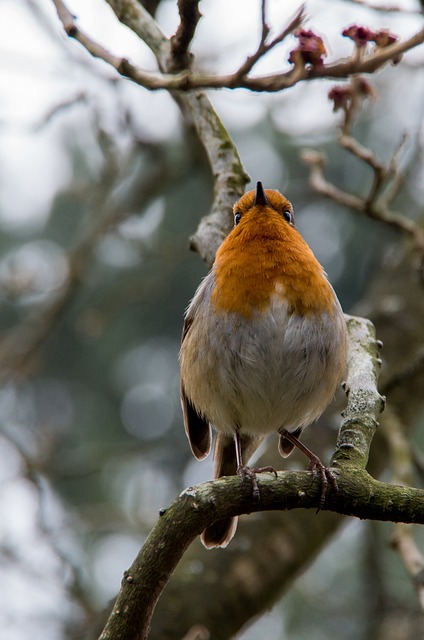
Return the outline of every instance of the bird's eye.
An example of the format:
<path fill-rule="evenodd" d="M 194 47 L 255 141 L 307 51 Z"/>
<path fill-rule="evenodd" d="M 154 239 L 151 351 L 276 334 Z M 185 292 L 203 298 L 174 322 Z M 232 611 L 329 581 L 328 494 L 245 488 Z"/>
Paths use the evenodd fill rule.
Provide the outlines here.
<path fill-rule="evenodd" d="M 240 221 L 241 217 L 241 213 L 237 212 L 234 215 L 234 226 L 237 226 Z"/>
<path fill-rule="evenodd" d="M 284 210 L 283 212 L 283 216 L 286 221 L 292 226 L 294 226 L 294 217 L 293 213 L 289 210 Z"/>

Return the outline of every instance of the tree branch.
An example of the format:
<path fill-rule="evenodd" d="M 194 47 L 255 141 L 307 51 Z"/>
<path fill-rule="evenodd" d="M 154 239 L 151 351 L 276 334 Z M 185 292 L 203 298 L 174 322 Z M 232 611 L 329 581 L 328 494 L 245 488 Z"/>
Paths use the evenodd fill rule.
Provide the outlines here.
<path fill-rule="evenodd" d="M 225 507 L 235 513 L 260 510 L 316 506 L 320 485 L 307 471 L 299 474 L 281 473 L 277 481 L 264 476 L 259 480 L 264 503 L 252 509 L 250 485 L 234 477 L 196 487 L 185 493 L 164 514 L 133 566 L 124 579 L 122 593 L 102 638 L 142 638 L 147 633 L 148 621 L 157 599 L 171 571 L 192 539 L 212 520 L 225 515 Z M 416 490 L 407 490 L 377 483 L 364 471 L 370 442 L 375 429 L 378 411 L 383 404 L 373 388 L 361 397 L 359 379 L 356 388 L 349 378 L 350 398 L 357 398 L 352 406 L 352 415 L 346 414 L 338 448 L 333 459 L 339 477 L 339 492 L 328 497 L 325 508 L 343 513 L 345 508 L 353 515 L 385 519 L 393 517 L 412 518 L 413 509 L 409 503 L 423 496 Z M 179 94 L 178 101 L 183 110 L 189 113 L 208 154 L 212 169 L 222 169 L 221 182 L 216 182 L 214 218 L 205 219 L 204 226 L 192 242 L 209 264 L 228 224 L 230 208 L 235 199 L 234 194 L 244 186 L 246 178 L 235 150 L 227 147 L 232 143 L 204 94 Z M 108 2 L 124 24 L 136 31 L 144 32 L 144 39 L 157 55 L 163 73 L 154 75 L 153 83 L 167 78 L 169 89 L 187 90 L 195 86 L 196 77 L 201 78 L 201 74 L 184 72 L 178 75 L 181 86 L 173 84 L 178 76 L 168 74 L 171 58 L 168 41 L 159 31 L 149 16 L 149 21 L 134 1 Z M 297 67 L 286 74 L 247 79 L 241 84 L 259 91 L 277 91 L 300 81 L 320 77 L 319 73 L 337 68 L 337 74 L 347 68 L 358 69 L 360 64 L 379 65 L 400 55 L 388 46 L 384 51 L 385 55 L 393 54 L 383 61 L 378 56 L 369 62 L 373 55 L 358 61 L 356 57 L 335 65 L 328 65 L 316 75 L 318 69 Z M 365 434 L 361 434 L 359 429 L 364 411 L 367 419 Z M 136 74 L 138 70 L 124 61 L 124 71 Z M 196 102 L 208 111 L 205 118 L 196 108 Z M 148 582 L 153 585 L 152 594 L 142 587 Z M 179 556 L 170 559 L 169 555 L 175 547 Z M 378 368 L 378 356 L 372 357 L 373 366 Z M 222 189 L 227 190 L 222 201 L 218 201 Z M 362 511 L 357 507 L 365 500 L 365 507 Z M 349 441 L 350 434 L 354 434 L 354 443 Z M 234 82 L 235 73 L 227 77 Z M 203 237 L 205 231 L 208 239 L 205 244 Z M 230 505 L 236 495 L 237 504 Z M 138 600 L 141 591 L 141 610 Z M 392 491 L 396 504 L 393 508 Z M 350 61 L 351 67 L 342 66 Z M 160 84 L 150 88 L 163 88 Z M 367 72 L 367 66 L 360 67 Z"/>
<path fill-rule="evenodd" d="M 368 165 L 373 170 L 373 181 L 368 193 L 363 196 L 357 196 L 344 191 L 326 180 L 324 176 L 325 159 L 322 153 L 313 150 L 307 149 L 302 152 L 301 157 L 310 169 L 310 184 L 319 193 L 337 202 L 405 233 L 409 235 L 419 256 L 419 264 L 420 276 L 424 279 L 424 230 L 414 221 L 401 213 L 390 209 L 390 204 L 397 194 L 402 182 L 402 178 L 398 166 L 399 156 L 407 139 L 405 135 L 387 164 L 382 163 L 371 149 L 367 148 L 353 137 L 351 130 L 355 117 L 364 99 L 374 96 L 374 90 L 365 79 L 358 76 L 351 78 L 350 83 L 342 87 L 338 86 L 329 91 L 329 97 L 334 103 L 334 111 L 343 110 L 343 119 L 340 126 L 339 143 L 360 161 Z"/>
<path fill-rule="evenodd" d="M 118 598 L 100 640 L 114 640 L 122 637 L 128 640 L 143 640 L 148 637 L 151 617 L 158 599 L 175 568 L 188 547 L 204 528 L 215 520 L 231 516 L 268 510 L 288 510 L 296 508 L 316 508 L 320 497 L 320 480 L 307 471 L 295 472 L 279 472 L 277 479 L 262 475 L 259 479 L 261 498 L 259 503 L 253 499 L 250 481 L 233 476 L 189 488 L 165 511 L 129 570 L 125 573 Z M 424 490 L 396 486 L 374 480 L 365 470 L 351 468 L 337 473 L 338 491 L 327 498 L 324 509 L 364 519 L 424 524 Z"/>
<path fill-rule="evenodd" d="M 349 339 L 347 381 L 342 384 L 348 399 L 347 408 L 342 412 L 343 419 L 340 429 L 335 452 L 329 465 L 343 469 L 350 468 L 365 470 L 367 464 L 371 443 L 378 425 L 377 419 L 385 405 L 385 398 L 378 393 L 377 382 L 381 364 L 379 352 L 382 345 L 375 337 L 375 330 L 371 321 L 346 315 Z"/>
<path fill-rule="evenodd" d="M 301 25 L 305 17 L 305 8 L 304 4 L 301 5 L 289 23 L 271 42 L 267 42 L 267 38 L 269 34 L 270 29 L 266 22 L 266 1 L 262 0 L 261 9 L 261 14 L 262 29 L 260 42 L 255 53 L 247 57 L 245 61 L 233 75 L 241 81 L 248 75 L 259 60 L 281 42 L 297 28 Z"/>
<path fill-rule="evenodd" d="M 68 35 L 80 41 L 92 55 L 100 57 L 111 65 L 122 75 L 151 90 L 163 88 L 171 90 L 184 114 L 188 113 L 208 156 L 212 173 L 215 177 L 214 200 L 210 215 L 203 218 L 197 231 L 191 239 L 191 247 L 197 251 L 208 265 L 212 264 L 216 250 L 231 226 L 231 211 L 233 203 L 240 197 L 249 178 L 244 171 L 236 149 L 208 99 L 204 93 L 179 93 L 177 97 L 175 92 L 203 88 L 231 88 L 242 87 L 257 91 L 279 91 L 292 86 L 300 81 L 321 78 L 342 78 L 361 73 L 372 73 L 390 60 L 397 60 L 402 53 L 424 42 L 424 29 L 405 41 L 398 41 L 384 47 L 376 47 L 369 53 L 358 56 L 356 49 L 350 58 L 327 65 L 323 64 L 310 66 L 298 64 L 285 73 L 252 78 L 246 75 L 260 57 L 281 41 L 303 17 L 302 7 L 287 27 L 270 44 L 265 43 L 268 31 L 265 19 L 265 4 L 262 5 L 262 37 L 257 51 L 234 73 L 227 76 L 204 76 L 184 70 L 179 74 L 167 74 L 170 69 L 180 66 L 181 60 L 175 60 L 171 43 L 161 31 L 151 15 L 134 0 L 107 0 L 120 21 L 134 31 L 152 50 L 156 56 L 162 73 L 154 74 L 143 71 L 131 64 L 128 60 L 114 56 L 92 40 L 78 28 L 72 15 L 61 0 L 53 0 L 60 18 Z M 319 174 L 322 163 L 313 168 L 315 179 L 320 182 L 323 192 L 340 202 L 405 231 L 411 235 L 420 253 L 424 256 L 424 234 L 414 222 L 389 211 L 385 203 L 363 200 L 329 186 Z M 197 3 L 186 1 L 180 6 L 180 11 L 190 6 L 191 27 L 187 27 L 182 16 L 179 31 L 187 48 L 199 16 L 196 12 Z M 351 150 L 358 150 L 358 145 L 350 145 Z M 347 135 L 344 142 L 349 146 Z"/>
<path fill-rule="evenodd" d="M 288 510 L 298 508 L 316 508 L 320 500 L 321 482 L 319 477 L 308 471 L 298 472 L 278 472 L 278 478 L 262 474 L 258 479 L 261 498 L 259 503 L 253 498 L 250 479 L 231 476 L 186 489 L 172 505 L 164 511 L 129 571 L 125 573 L 120 593 L 108 622 L 100 640 L 122 638 L 138 640 L 147 638 L 151 617 L 157 601 L 168 580 L 187 548 L 206 526 L 217 520 L 237 515 L 268 510 Z M 335 454 L 332 460 L 337 475 L 338 491 L 327 495 L 324 509 L 338 513 L 379 520 L 411 522 L 424 522 L 424 491 L 384 484 L 373 479 L 365 470 L 369 448 L 376 427 L 378 415 L 384 404 L 376 386 L 380 363 L 378 355 L 379 346 L 371 322 L 348 316 L 350 343 L 348 359 L 348 379 L 345 385 L 348 395 L 348 401 Z"/>
<path fill-rule="evenodd" d="M 301 154 L 302 160 L 310 167 L 310 184 L 320 194 L 342 205 L 364 214 L 373 219 L 381 222 L 409 235 L 419 256 L 421 273 L 424 274 L 424 230 L 413 220 L 396 211 L 391 210 L 388 205 L 392 195 L 388 198 L 383 194 L 379 197 L 374 183 L 369 196 L 362 197 L 351 194 L 339 188 L 326 180 L 324 175 L 325 161 L 323 154 L 314 150 L 306 149 Z M 365 148 L 350 144 L 349 149 L 355 153 L 359 159 L 365 160 Z M 374 165 L 375 172 L 381 172 L 381 167 L 376 159 L 371 160 L 368 157 L 367 164 Z M 381 187 L 381 175 L 375 178 Z M 393 173 L 393 167 L 390 172 Z"/>
<path fill-rule="evenodd" d="M 402 54 L 424 42 L 424 28 L 406 40 L 396 42 L 384 48 L 377 47 L 367 55 L 358 57 L 355 51 L 349 58 L 328 64 L 305 66 L 297 65 L 282 73 L 252 77 L 247 74 L 260 58 L 285 38 L 292 31 L 292 26 L 300 22 L 302 15 L 301 11 L 295 16 L 287 28 L 269 44 L 261 41 L 257 51 L 243 63 L 241 67 L 233 73 L 222 75 L 211 75 L 185 70 L 178 73 L 168 73 L 176 67 L 168 62 L 173 59 L 169 40 L 160 32 L 159 27 L 146 26 L 146 21 L 154 22 L 152 16 L 140 5 L 133 0 L 107 0 L 120 21 L 129 27 L 142 38 L 157 56 L 162 73 L 153 73 L 145 71 L 134 65 L 125 58 L 115 56 L 80 30 L 62 0 L 52 0 L 68 35 L 76 39 L 94 56 L 101 58 L 117 70 L 119 74 L 150 90 L 189 91 L 202 89 L 243 88 L 258 92 L 278 92 L 291 87 L 301 81 L 319 79 L 344 79 L 356 74 L 366 74 L 373 73 L 389 62 L 398 59 Z M 189 43 L 187 31 L 184 27 L 184 41 L 187 47 Z M 158 39 L 162 40 L 158 46 Z"/>
<path fill-rule="evenodd" d="M 200 0 L 178 0 L 178 6 L 180 17 L 180 23 L 176 32 L 171 38 L 171 54 L 172 62 L 169 70 L 176 71 L 190 67 L 192 58 L 189 52 L 189 46 L 194 36 L 197 24 L 201 17 L 201 14 L 198 7 Z"/>
<path fill-rule="evenodd" d="M 214 198 L 209 215 L 203 217 L 196 232 L 190 240 L 191 248 L 197 251 L 209 266 L 213 263 L 216 250 L 232 226 L 232 206 L 243 194 L 245 185 L 250 179 L 244 170 L 235 146 L 205 93 L 197 92 L 174 96 L 183 114 L 194 126 L 199 139 L 206 152 L 214 181 Z M 114 0 L 107 0 L 120 21 L 134 31 L 151 49 L 156 56 L 161 69 L 166 71 L 171 58 L 170 43 L 151 16 L 139 5 L 132 0 L 121 2 Z"/>

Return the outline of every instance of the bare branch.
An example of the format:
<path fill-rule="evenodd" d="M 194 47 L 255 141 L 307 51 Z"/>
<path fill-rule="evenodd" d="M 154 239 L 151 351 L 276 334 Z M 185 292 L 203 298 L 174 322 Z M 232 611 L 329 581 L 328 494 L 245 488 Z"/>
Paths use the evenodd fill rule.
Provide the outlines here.
<path fill-rule="evenodd" d="M 62 23 L 65 31 L 67 35 L 76 39 L 94 56 L 102 59 L 118 70 L 119 66 L 122 62 L 122 58 L 112 55 L 109 51 L 93 40 L 81 30 L 77 27 L 74 16 L 62 1 L 63 0 L 53 0 L 58 16 Z"/>
<path fill-rule="evenodd" d="M 180 23 L 176 32 L 171 38 L 171 53 L 172 59 L 170 63 L 170 70 L 174 71 L 189 68 L 191 63 L 191 57 L 189 53 L 189 46 L 194 36 L 197 25 L 201 15 L 198 5 L 200 0 L 178 0 L 178 6 L 180 17 Z"/>
<path fill-rule="evenodd" d="M 368 461 L 370 447 L 378 422 L 378 416 L 385 408 L 385 397 L 381 396 L 376 387 L 381 365 L 380 353 L 381 343 L 376 340 L 374 325 L 368 320 L 346 315 L 349 340 L 347 370 L 347 381 L 342 384 L 348 399 L 347 409 L 343 412 L 343 419 L 339 434 L 335 452 L 330 464 L 343 469 L 347 466 L 357 469 L 365 469 Z"/>
<path fill-rule="evenodd" d="M 262 15 L 261 19 L 262 23 L 262 29 L 260 42 L 255 53 L 247 57 L 245 61 L 233 75 L 241 80 L 250 73 L 256 63 L 266 54 L 281 42 L 297 28 L 302 24 L 305 16 L 305 8 L 302 4 L 288 24 L 271 42 L 267 43 L 266 41 L 270 31 L 269 27 L 266 22 L 266 4 L 264 0 L 262 2 Z"/>
<path fill-rule="evenodd" d="M 124 575 L 120 593 L 100 640 L 110 640 L 121 637 L 131 640 L 139 640 L 147 638 L 151 618 L 158 599 L 171 575 L 187 548 L 205 527 L 216 519 L 267 510 L 289 510 L 295 508 L 315 508 L 319 501 L 320 483 L 318 478 L 312 479 L 311 472 L 286 472 L 278 472 L 278 479 L 262 475 L 260 479 L 261 502 L 253 500 L 250 481 L 233 476 L 191 487 L 184 492 L 162 515 L 131 567 Z M 363 470 L 349 469 L 338 474 L 338 491 L 328 498 L 325 508 L 340 513 L 357 516 L 362 519 L 371 518 L 375 520 L 424 522 L 424 491 L 381 483 L 373 479 Z"/>
<path fill-rule="evenodd" d="M 205 87 L 243 87 L 258 91 L 279 91 L 300 81 L 323 77 L 344 77 L 361 72 L 373 72 L 387 62 L 399 58 L 400 54 L 424 41 L 424 29 L 404 42 L 397 41 L 387 47 L 376 47 L 370 54 L 357 56 L 358 46 L 350 59 L 330 65 L 309 66 L 297 64 L 287 73 L 256 78 L 240 77 L 238 72 L 229 76 L 198 76 L 187 71 L 174 75 L 166 74 L 171 57 L 170 43 L 147 11 L 133 0 L 120 1 L 107 0 L 119 19 L 137 33 L 156 54 L 162 74 L 154 74 L 143 72 L 125 59 L 115 57 L 81 33 L 61 0 L 53 0 L 68 33 L 79 40 L 95 55 L 102 57 L 116 68 L 118 72 L 151 89 L 167 88 L 173 91 Z M 191 244 L 210 265 L 217 247 L 229 228 L 230 212 L 232 204 L 241 194 L 248 179 L 243 170 L 236 150 L 205 95 L 189 93 L 185 96 L 179 94 L 178 101 L 183 110 L 188 110 L 209 158 L 212 171 L 216 178 L 214 203 L 212 209 L 212 218 L 204 219 L 201 227 L 192 239 Z M 381 220 L 410 234 L 420 252 L 424 257 L 424 234 L 414 222 L 388 210 L 382 203 L 369 198 L 363 201 L 330 185 L 323 179 L 322 166 L 311 163 L 314 167 L 314 180 L 319 182 L 323 193 L 374 218 Z M 350 137 L 346 136 L 343 142 L 349 149 L 374 167 L 376 178 L 373 188 L 375 192 L 381 183 L 382 169 L 371 153 Z M 262 6 L 262 38 L 258 50 L 268 46 L 264 39 L 268 33 L 265 18 L 265 2 Z M 300 20 L 302 14 L 300 10 L 293 21 Z M 282 39 L 285 31 L 272 42 Z M 225 197 L 221 188 L 226 188 Z M 226 156 L 223 163 L 223 150 Z"/>
<path fill-rule="evenodd" d="M 344 191 L 340 189 L 325 179 L 324 170 L 326 163 L 324 155 L 316 150 L 308 149 L 304 149 L 301 153 L 301 158 L 303 162 L 309 166 L 310 170 L 309 180 L 312 187 L 320 194 L 333 200 L 342 205 L 357 211 L 364 212 L 365 205 L 364 200 L 357 196 Z"/>
<path fill-rule="evenodd" d="M 122 2 L 107 0 L 120 20 L 140 35 L 156 54 L 163 72 L 157 74 L 145 71 L 130 63 L 127 59 L 116 56 L 94 41 L 78 28 L 72 15 L 61 0 L 53 0 L 60 18 L 68 35 L 76 39 L 94 56 L 101 58 L 116 69 L 118 73 L 151 90 L 163 89 L 186 92 L 190 90 L 212 88 L 244 88 L 259 92 L 277 92 L 293 86 L 300 81 L 322 78 L 346 78 L 359 73 L 372 73 L 394 59 L 398 59 L 400 55 L 424 42 L 424 28 L 405 41 L 400 41 L 383 48 L 377 47 L 370 53 L 359 58 L 355 50 L 351 57 L 333 64 L 310 66 L 296 65 L 286 72 L 255 77 L 247 76 L 248 72 L 264 54 L 285 38 L 292 29 L 292 25 L 301 20 L 302 14 L 300 9 L 288 27 L 269 44 L 260 44 L 257 52 L 250 58 L 234 73 L 226 75 L 211 75 L 185 71 L 175 74 L 169 74 L 169 62 L 172 58 L 169 40 L 160 32 L 159 27 L 146 27 L 147 18 L 154 22 L 149 13 L 133 0 Z"/>
<path fill-rule="evenodd" d="M 200 92 L 190 93 L 173 95 L 184 116 L 194 127 L 207 155 L 214 180 L 214 197 L 209 216 L 202 218 L 198 229 L 190 240 L 192 248 L 196 250 L 208 265 L 212 264 L 216 250 L 231 227 L 232 221 L 231 213 L 234 202 L 243 194 L 245 185 L 250 179 L 244 170 L 235 146 L 205 93 Z M 170 57 L 170 43 L 151 16 L 139 5 L 132 0 L 127 0 L 123 3 L 115 0 L 107 0 L 119 19 L 136 33 L 151 49 L 156 56 L 161 70 L 166 72 Z"/>
<path fill-rule="evenodd" d="M 368 195 L 362 197 L 351 194 L 339 188 L 326 180 L 324 176 L 325 158 L 321 153 L 308 149 L 301 152 L 301 158 L 310 168 L 310 183 L 315 190 L 322 195 L 342 205 L 362 213 L 409 235 L 419 256 L 419 269 L 423 274 L 424 262 L 424 231 L 416 222 L 399 212 L 393 211 L 388 207 L 396 194 L 401 183 L 401 176 L 397 166 L 399 154 L 405 143 L 404 137 L 387 165 L 380 162 L 372 151 L 359 143 L 350 133 L 350 128 L 352 124 L 352 114 L 358 104 L 349 102 L 342 106 L 345 116 L 342 124 L 339 139 L 340 144 L 361 161 L 366 163 L 373 171 L 373 182 Z M 355 97 L 354 91 L 351 95 Z"/>
<path fill-rule="evenodd" d="M 380 200 L 384 207 L 388 208 L 391 203 L 397 195 L 404 181 L 404 176 L 399 170 L 399 160 L 408 140 L 408 134 L 404 133 L 399 143 L 398 147 L 394 152 L 391 159 L 388 164 L 386 171 L 387 178 L 389 179 L 389 183 L 386 187 L 381 195 Z"/>

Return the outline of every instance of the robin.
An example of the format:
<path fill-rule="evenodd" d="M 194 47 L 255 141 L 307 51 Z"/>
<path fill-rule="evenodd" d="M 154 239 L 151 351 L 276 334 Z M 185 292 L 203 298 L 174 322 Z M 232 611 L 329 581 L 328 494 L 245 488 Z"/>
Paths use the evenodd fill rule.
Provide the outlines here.
<path fill-rule="evenodd" d="M 186 312 L 180 354 L 181 380 L 181 398 L 185 428 L 194 456 L 201 461 L 210 452 L 213 426 L 217 432 L 214 456 L 214 478 L 229 475 L 249 476 L 252 480 L 254 496 L 260 497 L 255 473 L 274 470 L 269 467 L 256 469 L 245 465 L 266 434 L 279 432 L 279 452 L 286 458 L 296 445 L 310 460 L 310 469 L 319 471 L 322 479 L 321 507 L 324 501 L 328 477 L 335 482 L 328 469 L 299 439 L 305 427 L 318 419 L 333 398 L 345 372 L 347 343 L 346 324 L 339 301 L 322 267 L 296 228 L 292 205 L 278 190 L 265 189 L 259 181 L 255 190 L 248 191 L 234 206 L 234 227 L 218 249 L 212 269 L 200 284 Z M 200 536 L 206 548 L 226 547 L 236 531 L 237 517 L 212 523 Z"/>

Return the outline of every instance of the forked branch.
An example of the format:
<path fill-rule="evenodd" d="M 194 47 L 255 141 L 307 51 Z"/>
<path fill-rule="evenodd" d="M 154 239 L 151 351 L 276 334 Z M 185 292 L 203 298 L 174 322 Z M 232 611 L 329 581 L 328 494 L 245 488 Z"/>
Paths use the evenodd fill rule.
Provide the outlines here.
<path fill-rule="evenodd" d="M 405 135 L 386 164 L 381 162 L 372 150 L 359 142 L 352 134 L 352 126 L 356 115 L 364 99 L 373 97 L 373 91 L 367 80 L 361 77 L 353 77 L 347 85 L 334 87 L 329 94 L 334 103 L 334 111 L 343 111 L 343 118 L 340 127 L 339 144 L 372 170 L 373 179 L 369 191 L 361 195 L 352 194 L 338 187 L 326 179 L 325 174 L 326 161 L 323 154 L 315 150 L 305 149 L 300 156 L 310 169 L 310 184 L 320 194 L 342 205 L 392 227 L 408 235 L 411 239 L 419 257 L 419 268 L 421 277 L 424 277 L 424 230 L 414 220 L 391 208 L 391 204 L 397 194 L 402 183 L 402 175 L 399 168 L 399 158 L 407 139 Z"/>

